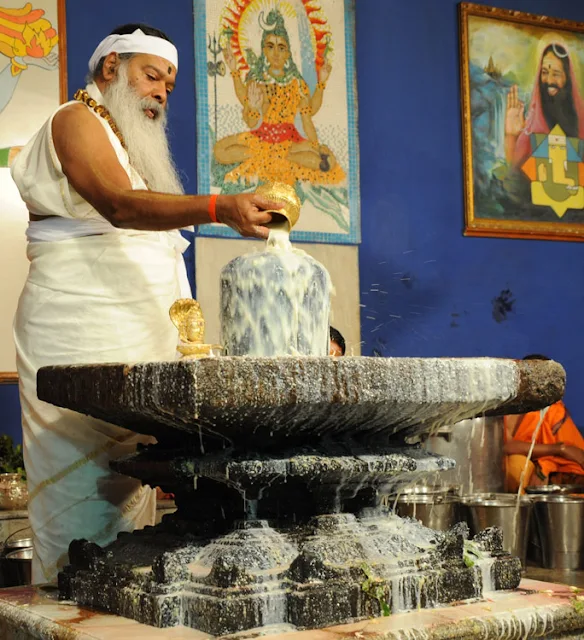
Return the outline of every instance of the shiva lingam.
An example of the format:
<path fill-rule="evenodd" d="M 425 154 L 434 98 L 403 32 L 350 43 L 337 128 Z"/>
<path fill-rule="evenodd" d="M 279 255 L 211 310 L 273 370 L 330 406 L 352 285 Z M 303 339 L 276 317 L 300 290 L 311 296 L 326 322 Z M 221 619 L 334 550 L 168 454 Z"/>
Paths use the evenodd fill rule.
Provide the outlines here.
<path fill-rule="evenodd" d="M 305 252 L 294 248 L 290 243 L 289 234 L 299 218 L 301 203 L 293 188 L 286 184 L 272 183 L 261 187 L 256 191 L 270 200 L 284 202 L 284 208 L 272 212 L 273 218 L 269 225 L 270 233 L 265 249 L 238 257 L 225 266 L 220 276 L 221 298 L 221 340 L 226 356 L 270 356 L 303 355 L 323 356 L 328 355 L 330 302 L 332 284 L 326 268 Z"/>
<path fill-rule="evenodd" d="M 452 468 L 455 461 L 404 444 L 406 437 L 483 413 L 518 413 L 547 406 L 563 396 L 565 377 L 562 367 L 555 362 L 490 359 L 332 357 L 311 354 L 309 349 L 321 350 L 319 320 L 309 329 L 315 338 L 301 344 L 293 321 L 275 334 L 231 327 L 253 311 L 256 298 L 281 309 L 291 304 L 324 305 L 328 312 L 329 281 L 323 277 L 315 288 L 292 287 L 299 273 L 320 273 L 321 265 L 299 253 L 284 256 L 267 246 L 268 257 L 260 253 L 225 268 L 222 275 L 222 333 L 228 355 L 182 359 L 177 361 L 45 367 L 38 372 L 38 395 L 42 400 L 96 417 L 156 438 L 158 442 L 112 464 L 113 469 L 175 494 L 177 510 L 156 526 L 121 535 L 105 548 L 83 539 L 70 543 L 69 564 L 58 576 L 61 597 L 160 627 L 184 625 L 215 636 L 284 623 L 300 629 L 312 629 L 363 618 L 479 597 L 485 589 L 514 589 L 520 582 L 521 562 L 503 551 L 501 532 L 491 528 L 470 540 L 467 526 L 461 523 L 447 532 L 433 531 L 410 519 L 402 519 L 381 507 L 382 497 L 424 474 Z M 238 355 L 248 349 L 263 355 Z"/>

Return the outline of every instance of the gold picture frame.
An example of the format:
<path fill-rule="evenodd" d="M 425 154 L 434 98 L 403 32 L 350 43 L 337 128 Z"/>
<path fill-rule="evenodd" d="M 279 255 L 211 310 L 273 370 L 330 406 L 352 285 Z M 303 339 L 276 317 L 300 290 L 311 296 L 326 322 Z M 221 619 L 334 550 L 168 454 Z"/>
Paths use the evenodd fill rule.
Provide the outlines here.
<path fill-rule="evenodd" d="M 584 241 L 584 100 L 579 96 L 584 96 L 584 23 L 465 2 L 459 4 L 461 93 L 465 216 L 464 235 L 572 241 Z"/>

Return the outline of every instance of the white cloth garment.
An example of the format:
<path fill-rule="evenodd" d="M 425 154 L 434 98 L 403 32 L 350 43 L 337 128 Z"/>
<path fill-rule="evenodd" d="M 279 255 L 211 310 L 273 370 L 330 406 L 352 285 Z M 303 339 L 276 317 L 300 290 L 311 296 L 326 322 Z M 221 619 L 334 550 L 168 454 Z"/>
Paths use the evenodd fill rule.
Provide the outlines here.
<path fill-rule="evenodd" d="M 18 305 L 14 328 L 22 410 L 24 451 L 30 497 L 28 507 L 34 542 L 33 583 L 54 581 L 58 570 L 67 563 L 67 549 L 72 539 L 85 538 L 105 546 L 121 531 L 130 531 L 155 522 L 155 492 L 134 479 L 111 472 L 108 461 L 132 452 L 138 443 L 152 440 L 110 424 L 39 401 L 36 395 L 36 371 L 45 365 L 175 359 L 177 334 L 167 312 L 177 297 L 190 297 L 181 251 L 185 242 L 178 232 L 119 231 L 111 225 L 73 190 L 63 173 L 52 142 L 51 118 L 18 156 L 12 172 L 23 199 L 32 213 L 60 216 L 31 224 L 28 231 L 30 271 Z M 135 189 L 145 189 L 143 181 L 129 165 L 127 154 L 105 121 L 96 115 L 107 131 L 110 140 Z M 93 84 L 89 89 L 97 101 L 101 97 Z"/>
<path fill-rule="evenodd" d="M 90 73 L 94 73 L 100 60 L 113 52 L 120 54 L 123 53 L 138 53 L 155 55 L 163 58 L 173 64 L 177 72 L 178 70 L 178 52 L 175 46 L 170 42 L 162 38 L 147 35 L 140 29 L 136 29 L 133 33 L 120 35 L 114 34 L 107 36 L 97 47 L 91 57 L 88 65 Z"/>

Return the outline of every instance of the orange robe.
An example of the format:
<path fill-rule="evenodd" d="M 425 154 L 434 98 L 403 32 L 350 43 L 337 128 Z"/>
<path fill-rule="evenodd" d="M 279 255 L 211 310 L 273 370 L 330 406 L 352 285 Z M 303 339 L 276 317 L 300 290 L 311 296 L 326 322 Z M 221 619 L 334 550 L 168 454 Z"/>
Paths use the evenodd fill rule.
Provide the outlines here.
<path fill-rule="evenodd" d="M 584 438 L 579 431 L 562 401 L 559 401 L 549 407 L 537 435 L 536 444 L 553 444 L 562 443 L 584 449 Z M 545 456 L 533 461 L 541 478 L 548 478 L 553 473 L 584 475 L 584 468 L 576 463 L 559 456 Z M 540 421 L 540 411 L 536 411 L 525 414 L 513 435 L 513 440 L 531 443 L 535 431 Z"/>

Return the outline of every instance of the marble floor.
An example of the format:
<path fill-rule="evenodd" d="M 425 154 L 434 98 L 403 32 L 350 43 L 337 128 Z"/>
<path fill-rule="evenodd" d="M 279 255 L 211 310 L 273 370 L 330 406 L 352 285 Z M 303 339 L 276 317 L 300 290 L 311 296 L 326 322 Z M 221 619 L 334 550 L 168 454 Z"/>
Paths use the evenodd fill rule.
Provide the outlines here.
<path fill-rule="evenodd" d="M 509 640 L 548 637 L 582 638 L 584 630 L 584 597 L 571 587 L 525 579 L 517 591 L 492 593 L 482 601 L 470 603 L 458 603 L 452 606 L 431 610 L 424 610 L 401 614 L 318 630 L 300 631 L 273 629 L 269 640 L 402 640 L 406 638 L 423 638 L 427 640 L 497 639 L 503 637 Z M 0 639 L 23 640 L 37 639 L 68 640 L 211 640 L 212 636 L 183 627 L 160 629 L 147 626 L 131 620 L 89 610 L 71 603 L 59 602 L 54 587 L 17 587 L 0 591 Z M 259 637 L 257 631 L 235 636 L 241 640 Z"/>

